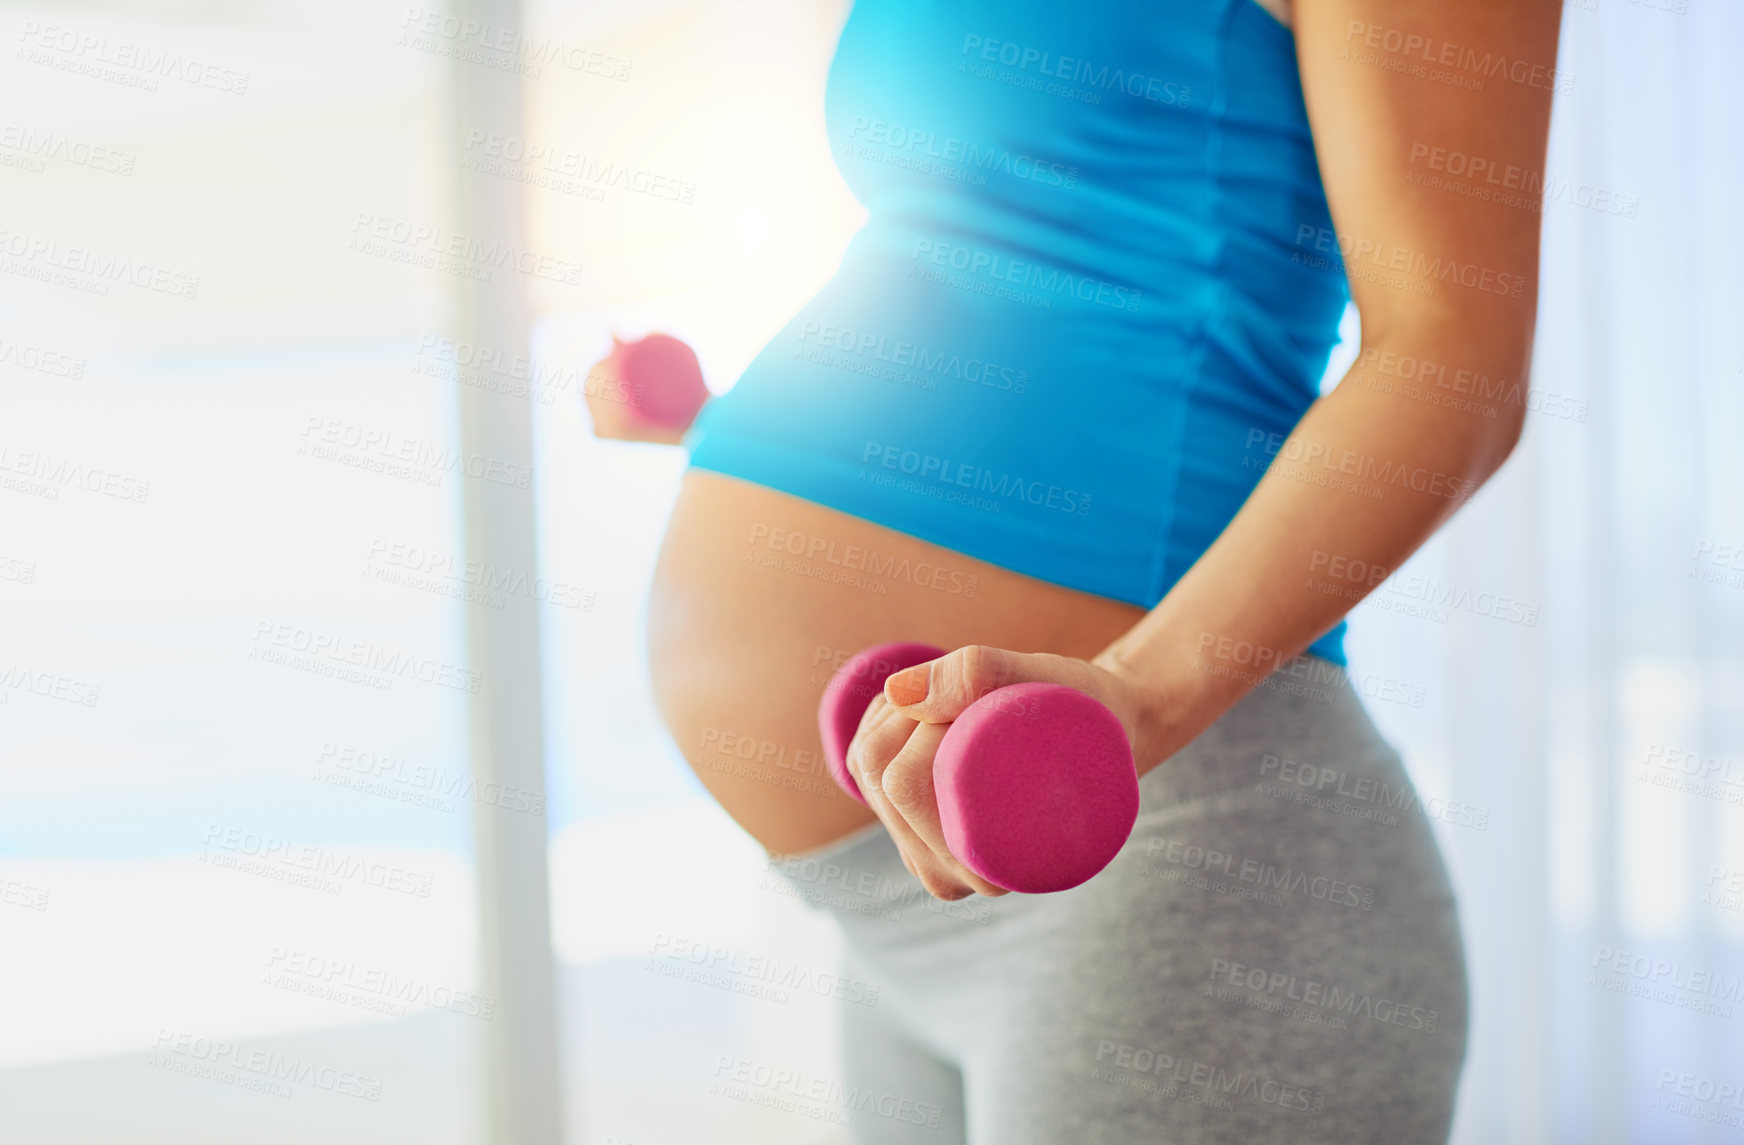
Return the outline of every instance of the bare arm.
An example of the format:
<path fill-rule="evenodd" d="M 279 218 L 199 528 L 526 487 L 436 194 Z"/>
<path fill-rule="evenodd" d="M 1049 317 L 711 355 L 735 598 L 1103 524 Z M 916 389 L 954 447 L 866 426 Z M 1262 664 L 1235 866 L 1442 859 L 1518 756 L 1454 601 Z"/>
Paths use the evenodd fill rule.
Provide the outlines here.
<path fill-rule="evenodd" d="M 1270 673 L 1299 654 L 1422 544 L 1506 460 L 1521 432 L 1536 299 L 1539 220 L 1537 186 L 1545 155 L 1561 5 L 1536 0 L 1295 0 L 1294 19 L 1302 83 L 1336 234 L 1306 236 L 1304 255 L 1342 252 L 1363 326 L 1363 355 L 1335 391 L 1315 403 L 1287 440 L 1275 443 L 1273 464 L 1223 533 L 1151 613 L 1091 662 L 972 646 L 892 677 L 868 710 L 848 757 L 859 784 L 925 887 L 940 898 L 1002 893 L 961 866 L 945 845 L 930 778 L 934 755 L 947 723 L 993 688 L 1030 679 L 1078 686 L 1110 707 L 1126 726 L 1140 774 L 1164 763 Z M 1473 161 L 1516 202 L 1487 201 L 1416 181 L 1419 174 L 1449 172 L 1452 155 L 1469 177 Z"/>
<path fill-rule="evenodd" d="M 1295 16 L 1300 72 L 1336 236 L 1312 236 L 1307 245 L 1342 250 L 1363 328 L 1363 353 L 1342 384 L 1310 409 L 1226 531 L 1145 619 L 1104 653 L 1097 662 L 1145 684 L 1143 772 L 1192 739 L 1270 671 L 1320 636 L 1425 541 L 1504 462 L 1520 435 L 1536 301 L 1539 219 L 1537 208 L 1486 201 L 1411 181 L 1414 176 L 1482 162 L 1501 186 L 1543 169 L 1561 6 L 1515 0 L 1297 0 Z"/>

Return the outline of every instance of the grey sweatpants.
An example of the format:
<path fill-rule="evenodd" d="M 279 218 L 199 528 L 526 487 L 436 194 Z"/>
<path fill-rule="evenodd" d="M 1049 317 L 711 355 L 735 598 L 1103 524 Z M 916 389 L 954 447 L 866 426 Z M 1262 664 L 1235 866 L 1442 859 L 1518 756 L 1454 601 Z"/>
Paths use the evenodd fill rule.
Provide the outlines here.
<path fill-rule="evenodd" d="M 1467 1038 L 1467 986 L 1455 902 L 1429 823 L 1400 762 L 1347 686 L 1300 696 L 1262 685 L 1172 760 L 1141 778 L 1141 811 L 1129 844 L 1104 872 L 1068 893 L 942 903 L 926 896 L 879 825 L 777 866 L 802 898 L 837 918 L 845 939 L 845 974 L 880 985 L 879 1005 L 844 1007 L 846 1085 L 861 1097 L 852 1139 L 865 1145 L 1128 1145 L 1427 1143 L 1446 1141 Z"/>

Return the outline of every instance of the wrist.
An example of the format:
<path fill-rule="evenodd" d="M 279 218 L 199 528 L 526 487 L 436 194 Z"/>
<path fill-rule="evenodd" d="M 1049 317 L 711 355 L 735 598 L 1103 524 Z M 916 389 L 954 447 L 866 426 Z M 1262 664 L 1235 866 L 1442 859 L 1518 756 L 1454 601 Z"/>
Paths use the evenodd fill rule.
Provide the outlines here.
<path fill-rule="evenodd" d="M 1194 670 L 1191 657 L 1160 656 L 1133 647 L 1123 638 L 1099 654 L 1092 662 L 1121 681 L 1128 696 L 1135 768 L 1141 776 L 1170 758 L 1211 721 L 1199 717 L 1205 706 L 1208 677 Z"/>

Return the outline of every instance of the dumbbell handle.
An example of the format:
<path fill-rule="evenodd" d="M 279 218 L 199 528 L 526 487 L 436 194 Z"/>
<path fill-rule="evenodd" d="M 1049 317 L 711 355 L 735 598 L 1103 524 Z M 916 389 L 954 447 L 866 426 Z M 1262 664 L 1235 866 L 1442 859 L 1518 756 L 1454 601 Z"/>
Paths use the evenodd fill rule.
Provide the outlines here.
<path fill-rule="evenodd" d="M 1024 893 L 1044 893 L 1076 887 L 1103 869 L 1122 848 L 1136 819 L 1139 795 L 1131 751 L 1122 725 L 1110 710 L 1083 692 L 1059 684 L 1021 683 L 996 690 L 976 700 L 950 724 L 934 756 L 934 789 L 947 846 L 965 866 L 993 884 Z M 835 673 L 820 704 L 819 719 L 826 760 L 840 787 L 864 804 L 865 800 L 846 764 L 847 749 L 865 712 L 890 674 L 943 656 L 945 651 L 924 644 L 884 644 L 860 652 Z"/>

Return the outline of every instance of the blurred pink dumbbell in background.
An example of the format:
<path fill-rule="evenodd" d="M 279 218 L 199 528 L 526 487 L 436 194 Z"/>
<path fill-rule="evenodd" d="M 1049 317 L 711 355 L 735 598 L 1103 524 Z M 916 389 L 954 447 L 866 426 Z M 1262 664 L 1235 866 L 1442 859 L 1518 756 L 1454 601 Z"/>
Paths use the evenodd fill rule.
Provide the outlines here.
<path fill-rule="evenodd" d="M 614 337 L 612 352 L 589 371 L 585 393 L 597 436 L 610 439 L 649 441 L 678 445 L 709 396 L 695 352 L 683 341 L 665 334 L 654 334 L 626 343 Z"/>

